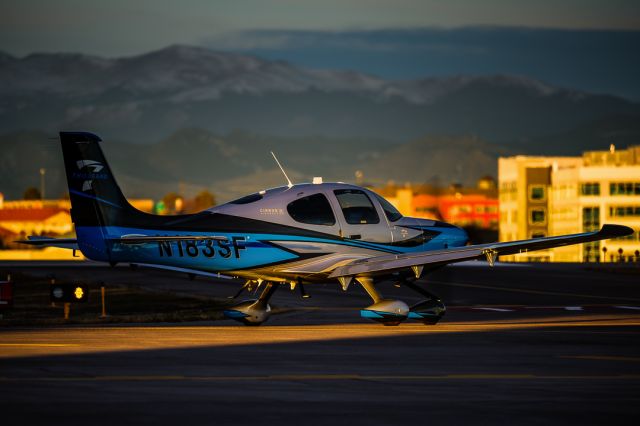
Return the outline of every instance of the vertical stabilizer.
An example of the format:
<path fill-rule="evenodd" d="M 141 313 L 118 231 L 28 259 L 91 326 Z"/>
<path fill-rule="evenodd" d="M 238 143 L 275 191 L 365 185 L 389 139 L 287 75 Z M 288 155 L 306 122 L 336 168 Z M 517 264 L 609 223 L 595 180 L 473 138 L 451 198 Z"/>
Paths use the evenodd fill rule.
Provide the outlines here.
<path fill-rule="evenodd" d="M 135 220 L 144 213 L 137 210 L 129 204 L 116 182 L 109 166 L 99 145 L 101 139 L 96 135 L 85 132 L 60 132 L 60 136 L 71 203 L 71 216 L 76 228 L 79 246 L 83 253 L 91 259 L 110 261 L 109 245 L 105 240 L 107 231 L 106 227 L 114 225 L 125 226 L 127 222 Z"/>
<path fill-rule="evenodd" d="M 76 226 L 104 226 L 117 223 L 120 216 L 127 210 L 135 210 L 127 201 L 117 184 L 109 166 L 99 145 L 101 139 L 94 134 L 83 132 L 61 132 L 60 135 L 72 208 L 72 218 Z"/>

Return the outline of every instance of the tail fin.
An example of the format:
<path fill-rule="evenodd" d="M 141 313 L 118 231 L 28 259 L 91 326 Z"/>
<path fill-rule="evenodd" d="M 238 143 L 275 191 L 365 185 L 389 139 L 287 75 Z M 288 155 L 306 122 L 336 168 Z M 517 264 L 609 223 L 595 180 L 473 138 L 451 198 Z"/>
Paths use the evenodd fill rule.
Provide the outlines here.
<path fill-rule="evenodd" d="M 96 226 L 123 225 L 134 216 L 143 213 L 132 207 L 125 198 L 115 180 L 109 166 L 99 145 L 101 139 L 96 135 L 85 132 L 59 132 L 62 146 L 70 198 L 72 206 L 71 215 L 76 226 Z"/>
<path fill-rule="evenodd" d="M 101 139 L 96 135 L 85 132 L 60 132 L 60 136 L 71 203 L 71 217 L 75 225 L 78 243 L 80 249 L 84 255 L 94 260 L 114 262 L 111 247 L 107 240 L 110 236 L 110 226 L 118 226 L 122 227 L 133 226 L 146 222 L 149 216 L 156 217 L 140 211 L 131 206 L 124 196 L 118 185 L 99 145 Z"/>

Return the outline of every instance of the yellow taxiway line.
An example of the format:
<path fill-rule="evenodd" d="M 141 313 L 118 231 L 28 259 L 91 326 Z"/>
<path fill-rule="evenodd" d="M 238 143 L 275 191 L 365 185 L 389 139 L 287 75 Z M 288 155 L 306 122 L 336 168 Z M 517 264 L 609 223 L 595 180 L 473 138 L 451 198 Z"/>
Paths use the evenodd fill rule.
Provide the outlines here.
<path fill-rule="evenodd" d="M 349 374 L 302 374 L 238 376 L 190 376 L 174 375 L 170 376 L 158 375 L 143 376 L 139 375 L 97 376 L 53 377 L 0 377 L 0 382 L 95 382 L 106 381 L 115 382 L 138 381 L 201 381 L 224 382 L 249 381 L 347 381 L 355 380 L 370 381 L 443 381 L 478 380 L 585 380 L 589 381 L 606 380 L 640 380 L 640 375 L 636 374 L 606 375 L 547 375 L 525 374 L 482 374 L 420 375 L 371 375 Z"/>
<path fill-rule="evenodd" d="M 640 358 L 638 357 L 609 356 L 593 355 L 578 355 L 574 356 L 562 356 L 559 358 L 570 359 L 596 360 L 600 361 L 631 362 L 640 362 Z"/>
<path fill-rule="evenodd" d="M 250 328 L 243 326 L 176 326 L 63 328 L 0 330 L 0 358 L 129 351 L 187 348 L 278 344 L 409 336 L 424 336 L 461 333 L 516 332 L 544 332 L 553 330 L 566 332 L 601 331 L 603 327 L 617 327 L 614 331 L 640 332 L 628 327 L 640 327 L 640 314 L 617 314 L 613 315 L 580 315 L 470 322 L 443 322 L 435 326 L 427 326 L 417 323 L 406 323 L 396 327 L 386 327 L 376 324 L 347 324 L 292 326 L 267 325 L 259 328 Z"/>
<path fill-rule="evenodd" d="M 0 347 L 35 347 L 39 348 L 44 347 L 44 348 L 59 347 L 77 347 L 81 345 L 75 344 L 71 344 L 41 343 L 0 343 Z"/>

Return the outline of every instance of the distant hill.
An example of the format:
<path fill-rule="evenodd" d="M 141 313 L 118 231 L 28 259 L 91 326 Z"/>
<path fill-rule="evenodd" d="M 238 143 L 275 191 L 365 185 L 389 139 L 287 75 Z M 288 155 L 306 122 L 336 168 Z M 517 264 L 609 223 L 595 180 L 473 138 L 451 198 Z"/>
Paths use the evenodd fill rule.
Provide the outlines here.
<path fill-rule="evenodd" d="M 375 160 L 361 165 L 366 177 L 379 176 L 386 180 L 391 179 L 401 184 L 405 182 L 426 183 L 445 186 L 451 183 L 459 183 L 473 186 L 478 178 L 488 174 L 496 177 L 497 158 L 502 155 L 511 155 L 515 153 L 507 148 L 494 145 L 472 136 L 449 137 L 430 136 L 418 139 L 411 142 L 394 147 L 384 152 Z"/>
<path fill-rule="evenodd" d="M 19 197 L 27 186 L 39 186 L 39 167 L 47 168 L 47 194 L 58 196 L 66 189 L 57 139 L 58 130 L 88 130 L 105 138 L 104 148 L 127 195 L 160 197 L 169 191 L 194 192 L 206 186 L 222 201 L 283 182 L 268 151 L 275 151 L 291 175 L 302 181 L 319 175 L 329 180 L 353 181 L 354 170 L 363 170 L 366 182 L 405 181 L 473 184 L 479 176 L 496 173 L 496 157 L 518 153 L 578 155 L 584 149 L 606 149 L 612 142 L 621 147 L 640 142 L 640 105 L 615 96 L 591 94 L 552 86 L 521 76 L 458 76 L 395 82 L 355 72 L 300 68 L 284 62 L 187 46 L 173 46 L 142 55 L 122 58 L 103 58 L 70 53 L 30 55 L 20 59 L 0 52 L 0 191 L 13 198 Z"/>
<path fill-rule="evenodd" d="M 546 155 L 550 154 L 559 155 L 575 155 L 587 150 L 606 150 L 611 143 L 621 148 L 631 145 L 640 145 L 640 120 L 638 116 L 632 115 L 612 115 L 593 120 L 579 125 L 566 131 L 537 138 L 527 142 L 524 147 L 520 148 L 517 143 L 510 146 L 515 150 L 523 149 L 532 154 Z"/>
<path fill-rule="evenodd" d="M 115 139 L 148 143 L 157 141 L 182 128 L 201 128 L 217 134 L 226 134 L 235 130 L 286 137 L 302 137 L 319 135 L 332 138 L 375 137 L 398 143 L 432 134 L 454 135 L 469 134 L 500 144 L 537 140 L 545 135 L 566 132 L 580 125 L 609 116 L 622 114 L 640 117 L 640 105 L 614 96 L 589 94 L 550 86 L 538 81 L 519 76 L 460 76 L 404 81 L 391 81 L 355 72 L 309 69 L 278 61 L 269 61 L 246 55 L 218 52 L 190 46 L 172 46 L 164 49 L 137 56 L 113 59 L 74 54 L 34 54 L 21 58 L 0 54 L 0 133 L 22 130 L 90 129 Z"/>
<path fill-rule="evenodd" d="M 268 151 L 275 151 L 290 177 L 297 182 L 311 181 L 314 176 L 322 176 L 325 180 L 353 182 L 356 169 L 363 171 L 366 182 L 381 185 L 389 180 L 447 184 L 453 182 L 472 184 L 482 175 L 495 174 L 496 157 L 509 151 L 473 137 L 430 137 L 399 145 L 389 145 L 366 139 L 296 138 L 285 138 L 237 132 L 224 136 L 217 136 L 203 129 L 183 129 L 156 143 L 144 145 L 106 139 L 102 146 L 119 183 L 128 197 L 160 197 L 171 191 L 184 191 L 190 196 L 205 187 L 214 192 L 218 201 L 226 201 L 245 194 L 286 183 Z M 0 136 L 3 154 L 0 158 L 0 189 L 8 198 L 19 198 L 28 186 L 39 186 L 39 167 L 46 167 L 46 193 L 54 197 L 61 196 L 66 190 L 62 156 L 55 134 L 39 132 L 19 132 Z"/>

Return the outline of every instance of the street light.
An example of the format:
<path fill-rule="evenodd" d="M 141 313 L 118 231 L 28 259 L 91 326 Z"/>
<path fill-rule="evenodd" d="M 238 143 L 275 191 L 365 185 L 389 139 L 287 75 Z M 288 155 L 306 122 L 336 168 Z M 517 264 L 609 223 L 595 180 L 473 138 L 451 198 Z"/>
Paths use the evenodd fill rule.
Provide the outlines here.
<path fill-rule="evenodd" d="M 41 179 L 40 182 L 40 189 L 41 199 L 44 200 L 45 198 L 45 179 L 46 169 L 44 168 L 40 168 L 39 170 Z"/>

